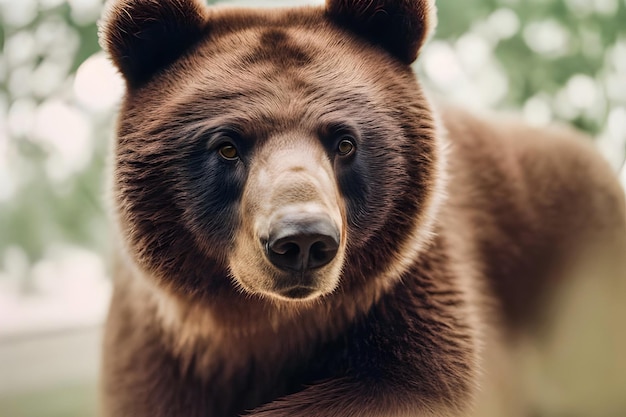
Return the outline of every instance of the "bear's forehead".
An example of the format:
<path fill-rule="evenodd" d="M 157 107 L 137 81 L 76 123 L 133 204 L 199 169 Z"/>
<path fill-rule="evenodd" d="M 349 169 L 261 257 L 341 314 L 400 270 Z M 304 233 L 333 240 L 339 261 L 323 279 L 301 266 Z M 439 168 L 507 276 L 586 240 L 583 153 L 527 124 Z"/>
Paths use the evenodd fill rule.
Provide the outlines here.
<path fill-rule="evenodd" d="M 176 113 L 207 119 L 244 119 L 260 128 L 288 124 L 313 124 L 321 118 L 342 118 L 341 114 L 351 110 L 361 110 L 382 107 L 381 95 L 376 93 L 367 79 L 369 75 L 355 67 L 344 66 L 321 53 L 321 46 L 314 44 L 320 40 L 313 39 L 310 45 L 306 36 L 297 37 L 287 28 L 256 28 L 246 31 L 238 32 L 217 41 L 208 39 L 205 45 L 200 45 L 197 54 L 183 67 L 189 75 L 180 79 L 184 87 L 176 86 L 172 88 L 173 100 L 165 100 L 169 103 L 177 103 Z"/>
<path fill-rule="evenodd" d="M 367 90 L 377 94 L 385 89 L 398 73 L 397 63 L 379 49 L 372 48 L 351 33 L 334 25 L 324 17 L 323 11 L 315 8 L 306 8 L 286 11 L 239 11 L 226 10 L 212 16 L 210 29 L 205 38 L 192 53 L 187 63 L 194 73 L 192 79 L 208 85 L 249 89 L 265 87 L 279 93 L 293 92 L 300 95 L 314 90 L 318 93 L 344 95 L 347 83 L 353 91 L 358 91 L 359 87 L 367 85 Z"/>
<path fill-rule="evenodd" d="M 196 56 L 197 62 L 202 65 L 197 69 L 206 75 L 218 77 L 232 75 L 240 75 L 250 72 L 256 75 L 256 80 L 262 82 L 265 78 L 275 83 L 277 78 L 301 79 L 306 78 L 319 81 L 325 78 L 336 78 L 342 74 L 350 77 L 355 81 L 359 78 L 358 73 L 348 68 L 351 50 L 339 36 L 333 36 L 332 31 L 315 29 L 304 29 L 296 27 L 267 24 L 238 30 L 213 37 L 209 36 L 198 48 L 198 53 L 205 59 L 201 60 Z M 340 54 L 343 58 L 339 59 Z"/>
<path fill-rule="evenodd" d="M 269 88 L 279 95 L 294 91 L 302 93 L 318 86 L 321 80 L 339 68 L 322 68 L 325 53 L 316 42 L 315 36 L 307 37 L 288 28 L 269 28 L 253 28 L 225 35 L 217 39 L 209 39 L 199 47 L 204 58 L 196 61 L 198 65 L 196 69 L 198 80 L 204 80 L 224 89 L 250 90 Z"/>
<path fill-rule="evenodd" d="M 336 27 L 315 12 L 304 13 L 271 13 L 228 14 L 214 19 L 212 28 L 204 39 L 185 57 L 155 83 L 155 87 L 134 102 L 141 104 L 144 116 L 153 107 L 165 125 L 169 118 L 174 126 L 184 119 L 188 123 L 198 122 L 218 125 L 232 123 L 254 128 L 256 133 L 270 134 L 272 130 L 281 130 L 295 126 L 308 129 L 367 114 L 370 121 L 376 112 L 389 112 L 390 91 L 403 84 L 404 71 L 400 72 L 392 59 L 381 55 L 379 50 L 369 49 L 355 37 Z M 381 121 L 386 117 L 381 114 L 376 120 Z"/>

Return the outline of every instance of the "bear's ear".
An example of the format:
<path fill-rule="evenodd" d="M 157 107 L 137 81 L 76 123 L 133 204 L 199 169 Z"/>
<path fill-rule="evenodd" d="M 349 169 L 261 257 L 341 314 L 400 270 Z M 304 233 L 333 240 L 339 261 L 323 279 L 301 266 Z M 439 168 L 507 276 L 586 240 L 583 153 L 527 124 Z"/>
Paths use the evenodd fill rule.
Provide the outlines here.
<path fill-rule="evenodd" d="M 326 0 L 326 12 L 331 19 L 340 25 L 346 27 L 374 43 L 382 46 L 402 61 L 409 64 L 415 60 L 421 47 L 436 25 L 436 13 L 435 0 Z"/>
<path fill-rule="evenodd" d="M 101 46 L 110 56 L 126 80 L 130 87 L 137 87 L 147 80 L 159 70 L 172 63 L 204 36 L 207 29 L 207 7 L 196 0 L 109 0 L 99 26 L 99 34 Z"/>

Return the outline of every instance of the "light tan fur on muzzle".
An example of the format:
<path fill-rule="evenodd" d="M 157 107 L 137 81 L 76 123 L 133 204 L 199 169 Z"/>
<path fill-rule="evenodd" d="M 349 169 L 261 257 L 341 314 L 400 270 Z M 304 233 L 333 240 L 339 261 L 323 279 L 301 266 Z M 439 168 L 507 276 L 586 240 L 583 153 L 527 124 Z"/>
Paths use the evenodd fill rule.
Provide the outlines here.
<path fill-rule="evenodd" d="M 278 269 L 267 260 L 263 243 L 268 237 L 270 226 L 275 219 L 291 214 L 328 216 L 340 232 L 340 243 L 338 252 L 330 263 L 311 272 L 317 290 L 303 300 L 310 300 L 331 292 L 337 287 L 345 253 L 346 231 L 345 208 L 342 201 L 331 162 L 319 140 L 296 132 L 292 132 L 268 139 L 258 150 L 252 159 L 247 183 L 242 197 L 241 210 L 241 225 L 235 239 L 235 248 L 229 260 L 231 271 L 236 284 L 245 291 L 284 300 L 288 299 L 275 291 L 277 281 L 287 273 Z"/>

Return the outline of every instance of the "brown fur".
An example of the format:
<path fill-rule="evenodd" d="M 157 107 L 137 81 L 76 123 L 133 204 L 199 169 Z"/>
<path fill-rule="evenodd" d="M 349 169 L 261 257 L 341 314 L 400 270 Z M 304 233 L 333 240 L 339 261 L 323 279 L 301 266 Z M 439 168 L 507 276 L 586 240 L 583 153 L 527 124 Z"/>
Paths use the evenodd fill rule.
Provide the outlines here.
<path fill-rule="evenodd" d="M 102 43 L 126 79 L 128 90 L 121 109 L 114 160 L 114 205 L 121 240 L 103 362 L 104 415 L 141 417 L 320 416 L 464 416 L 470 411 L 479 382 L 484 338 L 506 328 L 512 335 L 535 326 L 534 318 L 569 266 L 569 259 L 597 241 L 624 242 L 624 196 L 607 168 L 572 131 L 536 131 L 515 122 L 488 122 L 457 109 L 441 108 L 443 126 L 437 126 L 433 112 L 408 64 L 415 58 L 433 23 L 431 1 L 329 1 L 328 7 L 279 10 L 209 9 L 194 1 L 117 0 L 110 4 L 101 28 Z M 292 300 L 276 291 L 277 282 L 295 277 L 277 269 L 266 260 L 260 240 L 274 215 L 294 209 L 326 214 L 340 229 L 340 248 L 333 261 L 308 276 L 315 291 L 302 300 Z M 357 142 L 356 155 L 342 159 L 335 155 L 335 141 L 347 134 Z M 225 139 L 236 143 L 240 157 L 237 161 L 221 161 L 216 152 Z"/>

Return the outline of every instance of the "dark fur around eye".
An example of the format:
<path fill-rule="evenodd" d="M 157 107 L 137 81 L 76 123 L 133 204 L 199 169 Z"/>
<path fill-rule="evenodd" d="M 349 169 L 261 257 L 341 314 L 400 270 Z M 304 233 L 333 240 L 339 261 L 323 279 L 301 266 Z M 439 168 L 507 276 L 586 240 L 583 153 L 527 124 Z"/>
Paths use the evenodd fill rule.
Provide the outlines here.
<path fill-rule="evenodd" d="M 238 203 L 247 177 L 247 173 L 244 165 L 239 159 L 239 153 L 237 149 L 237 157 L 230 159 L 224 158 L 219 151 L 222 147 L 231 146 L 226 142 L 217 145 L 217 149 L 207 151 L 204 146 L 199 146 L 191 157 L 187 158 L 183 168 L 186 172 L 186 180 L 180 187 L 184 187 L 182 191 L 187 198 L 189 221 L 192 227 L 200 231 L 203 236 L 212 240 L 217 244 L 224 244 L 231 240 L 237 224 Z"/>

